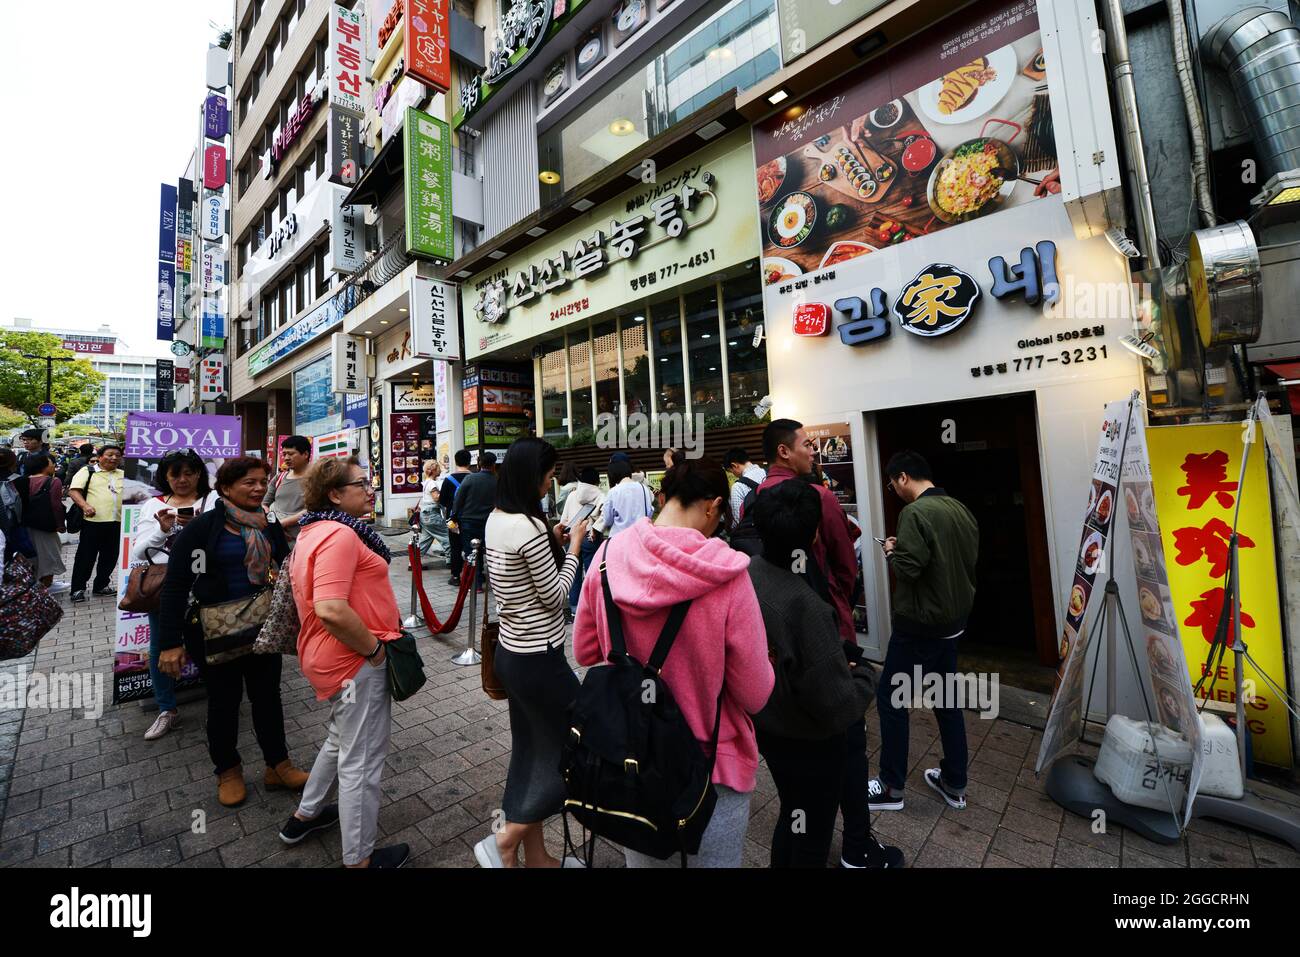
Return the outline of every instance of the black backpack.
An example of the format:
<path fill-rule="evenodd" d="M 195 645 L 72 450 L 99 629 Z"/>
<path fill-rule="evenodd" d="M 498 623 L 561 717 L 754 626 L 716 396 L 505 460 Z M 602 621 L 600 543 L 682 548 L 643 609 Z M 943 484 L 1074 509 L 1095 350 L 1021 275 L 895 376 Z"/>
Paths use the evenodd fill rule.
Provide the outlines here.
<path fill-rule="evenodd" d="M 612 648 L 605 665 L 589 668 L 570 713 L 570 730 L 560 764 L 566 790 L 564 832 L 566 849 L 570 847 L 568 815 L 572 815 L 589 833 L 585 863 L 590 866 L 597 834 L 621 846 L 663 861 L 678 853 L 685 868 L 687 854 L 696 854 L 718 798 L 711 780 L 714 760 L 702 750 L 660 673 L 691 604 L 688 600 L 672 608 L 648 661 L 643 664 L 627 653 L 620 614 L 612 596 L 607 573 L 608 542 L 599 567 Z M 720 693 L 717 704 L 711 750 L 716 755 L 722 700 Z"/>
<path fill-rule="evenodd" d="M 51 495 L 51 485 L 54 478 L 48 478 L 39 488 L 33 491 L 33 485 L 40 476 L 24 478 L 23 484 L 18 490 L 24 505 L 23 524 L 29 528 L 49 532 L 55 532 L 57 527 Z"/>
<path fill-rule="evenodd" d="M 740 520 L 729 533 L 728 540 L 732 548 L 753 557 L 760 557 L 763 552 L 763 545 L 752 520 L 752 508 L 757 498 L 759 483 L 742 476 L 736 480 L 750 488 L 742 503 Z"/>

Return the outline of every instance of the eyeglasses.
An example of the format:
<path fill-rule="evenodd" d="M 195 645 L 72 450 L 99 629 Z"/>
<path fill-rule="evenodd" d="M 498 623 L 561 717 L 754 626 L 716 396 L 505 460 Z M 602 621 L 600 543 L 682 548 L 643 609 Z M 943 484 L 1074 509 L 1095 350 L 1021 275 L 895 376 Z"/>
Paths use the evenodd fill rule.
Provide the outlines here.
<path fill-rule="evenodd" d="M 338 488 L 344 488 L 352 486 L 363 487 L 368 487 L 369 481 L 363 478 L 355 481 L 343 483 Z"/>

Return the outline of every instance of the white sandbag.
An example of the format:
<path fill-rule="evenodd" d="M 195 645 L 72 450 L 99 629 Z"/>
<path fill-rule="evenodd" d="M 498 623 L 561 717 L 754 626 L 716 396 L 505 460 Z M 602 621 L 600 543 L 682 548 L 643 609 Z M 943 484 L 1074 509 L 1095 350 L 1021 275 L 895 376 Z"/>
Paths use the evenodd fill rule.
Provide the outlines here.
<path fill-rule="evenodd" d="M 1147 722 L 1136 721 L 1121 715 L 1113 715 L 1107 723 L 1103 741 L 1094 770 L 1097 779 L 1107 784 L 1118 799 L 1126 803 L 1158 810 L 1177 810 L 1182 807 L 1190 771 L 1192 752 L 1190 744 L 1165 727 L 1152 723 L 1154 739 Z"/>
<path fill-rule="evenodd" d="M 1203 764 L 1198 793 L 1230 799 L 1239 799 L 1243 797 L 1244 791 L 1235 732 L 1216 714 L 1206 711 L 1201 714 Z"/>

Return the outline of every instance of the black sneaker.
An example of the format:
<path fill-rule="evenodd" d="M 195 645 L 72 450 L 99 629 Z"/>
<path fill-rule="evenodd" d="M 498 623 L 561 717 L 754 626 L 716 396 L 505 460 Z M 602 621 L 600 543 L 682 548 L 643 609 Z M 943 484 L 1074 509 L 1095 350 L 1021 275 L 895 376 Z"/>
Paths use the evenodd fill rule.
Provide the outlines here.
<path fill-rule="evenodd" d="M 339 814 L 337 804 L 331 804 L 322 808 L 316 817 L 310 820 L 301 820 L 296 817 L 291 817 L 282 828 L 279 834 L 282 841 L 289 845 L 294 845 L 300 842 L 313 832 L 337 825 L 339 821 Z"/>
<path fill-rule="evenodd" d="M 940 768 L 932 768 L 925 771 L 923 776 L 926 783 L 945 800 L 948 806 L 956 810 L 965 809 L 967 805 L 965 793 L 951 790 L 943 780 Z"/>
<path fill-rule="evenodd" d="M 93 594 L 100 597 L 109 596 L 116 596 L 117 592 L 116 588 L 112 586 L 106 586 L 103 588 L 98 588 L 93 590 Z"/>
<path fill-rule="evenodd" d="M 70 595 L 70 601 L 74 603 L 84 602 L 88 599 L 86 593 L 84 589 L 81 590 L 72 591 Z"/>
<path fill-rule="evenodd" d="M 410 854 L 409 844 L 402 843 L 382 848 L 376 848 L 372 853 L 370 860 L 369 867 L 391 869 L 400 868 L 408 861 Z"/>
<path fill-rule="evenodd" d="M 864 864 L 851 864 L 842 858 L 841 863 L 841 868 L 858 869 L 899 869 L 904 867 L 904 854 L 900 848 L 881 844 L 874 836 L 869 835 Z"/>
<path fill-rule="evenodd" d="M 459 587 L 461 583 L 459 578 L 455 576 L 449 577 L 449 584 L 453 586 Z"/>
<path fill-rule="evenodd" d="M 869 810 L 874 812 L 885 811 L 898 811 L 904 808 L 904 798 L 902 790 L 895 791 L 878 778 L 872 778 L 868 785 L 868 796 Z"/>

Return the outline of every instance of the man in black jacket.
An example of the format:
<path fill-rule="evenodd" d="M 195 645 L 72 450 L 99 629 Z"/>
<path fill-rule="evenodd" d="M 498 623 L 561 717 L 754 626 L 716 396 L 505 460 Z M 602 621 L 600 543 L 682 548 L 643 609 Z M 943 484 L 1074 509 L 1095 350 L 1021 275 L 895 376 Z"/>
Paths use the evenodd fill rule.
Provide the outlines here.
<path fill-rule="evenodd" d="M 444 519 L 450 521 L 455 499 L 462 484 L 472 474 L 470 470 L 471 454 L 466 448 L 456 452 L 454 460 L 455 468 L 445 476 L 439 492 L 439 505 L 443 512 Z M 451 584 L 458 585 L 463 567 L 464 557 L 460 534 L 449 525 L 448 530 L 449 539 L 448 544 Z"/>
<path fill-rule="evenodd" d="M 818 493 L 806 482 L 793 478 L 767 489 L 753 504 L 753 522 L 762 540 L 763 555 L 751 558 L 749 573 L 760 604 L 776 679 L 770 701 L 754 718 L 758 744 L 777 785 L 781 810 L 773 833 L 771 867 L 825 867 L 833 837 L 836 809 L 843 804 L 847 812 L 840 858 L 842 867 L 898 868 L 904 864 L 901 849 L 883 845 L 871 835 L 864 791 L 867 780 L 864 715 L 873 695 L 872 674 L 858 645 L 841 641 L 832 603 L 816 592 L 803 576 L 820 523 L 821 505 Z M 857 780 L 845 786 L 850 774 Z"/>
<path fill-rule="evenodd" d="M 469 556 L 473 540 L 478 540 L 485 551 L 485 533 L 487 520 L 495 506 L 496 488 L 496 455 L 490 451 L 483 451 L 479 458 L 480 470 L 467 476 L 456 493 L 451 515 L 451 519 L 456 525 L 465 555 Z"/>

